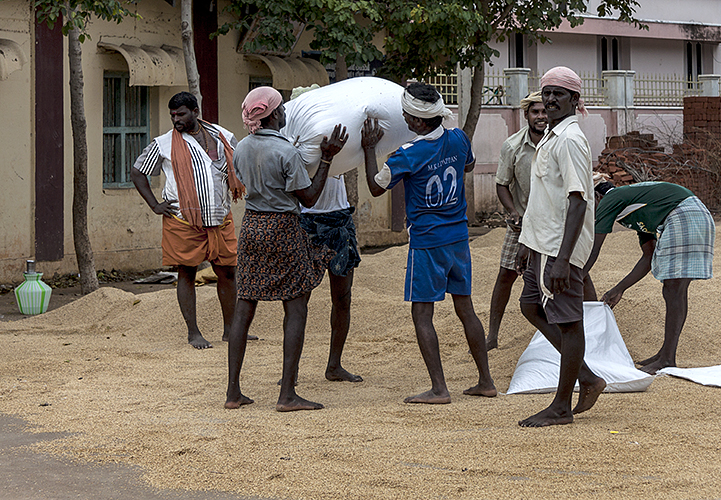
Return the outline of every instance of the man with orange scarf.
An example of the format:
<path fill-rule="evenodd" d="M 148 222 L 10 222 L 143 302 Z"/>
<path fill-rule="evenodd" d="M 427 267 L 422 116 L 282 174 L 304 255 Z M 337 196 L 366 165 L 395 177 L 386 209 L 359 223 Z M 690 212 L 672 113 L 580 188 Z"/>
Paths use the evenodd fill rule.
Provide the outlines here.
<path fill-rule="evenodd" d="M 224 327 L 223 340 L 227 340 L 235 308 L 235 267 L 237 259 L 237 243 L 230 205 L 231 195 L 235 202 L 244 194 L 245 189 L 228 165 L 238 140 L 226 129 L 199 119 L 199 110 L 196 98 L 188 92 L 180 92 L 170 99 L 169 106 L 173 129 L 153 140 L 138 157 L 131 171 L 131 178 L 139 193 L 155 214 L 163 216 L 162 250 L 164 266 L 178 266 L 177 299 L 188 330 L 188 342 L 198 350 L 213 347 L 202 335 L 197 325 L 196 312 L 195 278 L 198 265 L 208 259 L 218 277 L 217 291 L 223 316 Z M 166 180 L 162 195 L 163 200 L 159 202 L 152 191 L 147 176 L 159 174 L 162 169 Z"/>

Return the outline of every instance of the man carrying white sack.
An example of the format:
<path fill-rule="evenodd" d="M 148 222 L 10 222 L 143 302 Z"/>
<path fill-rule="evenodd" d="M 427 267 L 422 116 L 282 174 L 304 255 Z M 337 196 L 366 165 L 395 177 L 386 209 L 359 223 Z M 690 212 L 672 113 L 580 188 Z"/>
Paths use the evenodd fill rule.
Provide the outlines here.
<path fill-rule="evenodd" d="M 437 334 L 433 325 L 434 302 L 444 300 L 446 292 L 452 296 L 456 313 L 461 321 L 469 347 L 479 373 L 478 384 L 463 391 L 466 395 L 494 397 L 497 393 L 489 371 L 483 327 L 474 310 L 471 298 L 471 261 L 468 237 L 464 183 L 464 173 L 473 171 L 475 160 L 468 137 L 460 129 L 446 129 L 442 126 L 443 118 L 450 113 L 436 89 L 424 83 L 413 83 L 406 88 L 402 96 L 403 115 L 409 129 L 418 135 L 413 141 L 402 146 L 388 158 L 382 169 L 378 172 L 375 148 L 384 133 L 376 120 L 366 119 L 362 131 L 362 145 L 365 157 L 367 182 L 371 195 L 378 197 L 403 180 L 405 191 L 407 226 L 410 240 L 405 285 L 405 300 L 412 302 L 412 315 L 418 343 L 432 383 L 431 390 L 404 399 L 405 403 L 447 404 L 451 402 L 442 367 Z"/>
<path fill-rule="evenodd" d="M 355 208 L 349 204 L 343 175 L 327 177 L 324 187 L 317 202 L 311 208 L 301 206 L 300 225 L 307 233 L 314 244 L 332 249 L 337 253 L 328 265 L 328 274 L 330 285 L 332 307 L 330 320 L 331 328 L 330 351 L 325 376 L 328 381 L 362 382 L 362 377 L 349 372 L 341 366 L 341 358 L 350 327 L 351 290 L 353 284 L 354 268 L 358 267 L 360 260 L 356 236 L 356 230 L 352 216 Z M 293 89 L 292 99 L 305 92 L 313 90 L 313 88 Z"/>
<path fill-rule="evenodd" d="M 536 148 L 532 164 L 530 192 L 519 241 L 523 245 L 518 255 L 519 271 L 523 271 L 524 285 L 520 300 L 522 313 L 549 341 L 561 354 L 559 381 L 555 397 L 549 407 L 519 422 L 522 427 L 540 427 L 572 423 L 576 414 L 591 408 L 606 385 L 605 381 L 593 373 L 584 363 L 585 337 L 583 318 L 583 268 L 590 254 L 593 242 L 594 202 L 590 147 L 578 124 L 576 109 L 587 115 L 580 96 L 582 81 L 575 72 L 565 67 L 556 67 L 544 74 L 541 80 L 542 98 L 548 120 L 548 129 Z M 576 379 L 580 387 L 578 404 L 572 411 L 571 403 Z"/>

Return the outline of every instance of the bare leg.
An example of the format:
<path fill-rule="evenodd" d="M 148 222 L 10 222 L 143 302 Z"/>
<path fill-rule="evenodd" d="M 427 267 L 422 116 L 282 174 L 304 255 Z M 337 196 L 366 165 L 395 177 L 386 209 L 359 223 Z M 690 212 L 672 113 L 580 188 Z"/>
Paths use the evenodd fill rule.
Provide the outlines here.
<path fill-rule="evenodd" d="M 642 366 L 641 370 L 652 375 L 664 367 L 676 367 L 676 353 L 680 335 L 686 319 L 688 310 L 688 288 L 692 279 L 670 279 L 664 281 L 662 291 L 666 307 L 664 341 L 658 353 Z"/>
<path fill-rule="evenodd" d="M 594 374 L 586 364 L 582 361 L 578 376 L 579 386 L 579 398 L 578 403 L 572 412 L 576 414 L 586 411 L 592 407 L 606 386 L 606 381 Z M 540 305 L 528 303 L 521 303 L 521 309 L 523 314 L 549 341 L 557 351 L 562 352 L 562 332 L 559 325 L 552 325 L 548 323 L 545 313 Z"/>
<path fill-rule="evenodd" d="M 584 277 L 583 286 L 584 284 L 583 291 L 583 301 L 598 301 L 597 293 L 596 293 L 594 285 L 591 278 L 588 274 Z"/>
<path fill-rule="evenodd" d="M 296 394 L 294 385 L 303 346 L 307 313 L 307 305 L 309 293 L 300 297 L 283 302 L 285 314 L 284 325 L 283 362 L 283 369 L 279 399 L 276 405 L 276 410 L 280 412 L 302 410 L 313 410 L 325 408 L 322 404 L 309 401 L 302 398 Z"/>
<path fill-rule="evenodd" d="M 559 381 L 555 397 L 550 406 L 538 413 L 518 422 L 521 427 L 543 427 L 553 425 L 560 425 L 572 423 L 574 418 L 571 406 L 573 391 L 583 360 L 585 342 L 583 320 L 575 322 L 557 325 L 561 332 L 561 359 Z"/>
<path fill-rule="evenodd" d="M 438 338 L 432 322 L 434 309 L 434 303 L 430 303 L 412 302 L 412 315 L 419 347 L 431 379 L 432 385 L 431 390 L 404 399 L 404 403 L 448 404 L 451 400 L 444 377 L 439 350 Z"/>
<path fill-rule="evenodd" d="M 211 348 L 212 346 L 201 334 L 197 325 L 196 308 L 195 275 L 196 277 L 197 267 L 180 265 L 178 269 L 177 299 L 188 330 L 188 343 L 197 349 L 202 349 Z"/>
<path fill-rule="evenodd" d="M 345 276 L 337 276 L 329 272 L 332 306 L 331 317 L 331 337 L 329 358 L 325 374 L 326 379 L 334 381 L 362 382 L 362 377 L 350 373 L 341 366 L 341 357 L 349 330 L 350 322 L 351 291 L 353 280 L 353 269 Z"/>
<path fill-rule="evenodd" d="M 233 312 L 236 303 L 237 291 L 235 276 L 235 266 L 220 266 L 211 263 L 214 271 L 218 277 L 217 292 L 221 307 L 224 320 L 224 328 L 222 341 L 227 342 L 228 340 L 230 327 L 234 316 Z M 259 338 L 254 335 L 248 335 L 248 340 L 256 340 Z"/>
<path fill-rule="evenodd" d="M 508 303 L 513 285 L 518 276 L 517 271 L 506 269 L 501 267 L 496 280 L 492 295 L 490 310 L 489 331 L 486 341 L 486 351 L 498 348 L 498 336 L 500 325 Z"/>
<path fill-rule="evenodd" d="M 247 333 L 254 317 L 257 306 L 257 301 L 251 301 L 239 299 L 234 309 L 234 317 L 229 331 L 228 346 L 228 358 L 229 376 L 226 402 L 224 406 L 228 409 L 236 409 L 243 405 L 252 403 L 253 400 L 243 395 L 240 390 L 239 378 L 246 349 L 247 341 Z"/>
<path fill-rule="evenodd" d="M 462 323 L 464 328 L 464 332 L 472 355 L 477 367 L 479 374 L 479 380 L 477 385 L 463 391 L 466 395 L 494 397 L 498 394 L 492 378 L 490 374 L 483 327 L 473 308 L 471 296 L 452 295 L 455 311 Z"/>
<path fill-rule="evenodd" d="M 214 271 L 218 278 L 216 289 L 222 312 L 224 326 L 222 340 L 227 342 L 230 330 L 234 317 L 234 311 L 237 298 L 237 293 L 235 279 L 235 266 L 222 266 L 211 263 Z"/>

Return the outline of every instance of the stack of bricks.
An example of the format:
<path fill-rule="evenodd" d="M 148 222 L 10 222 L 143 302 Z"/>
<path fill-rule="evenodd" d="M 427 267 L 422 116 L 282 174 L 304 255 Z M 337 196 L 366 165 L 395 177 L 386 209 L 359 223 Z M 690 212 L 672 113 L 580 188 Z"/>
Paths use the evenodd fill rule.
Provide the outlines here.
<path fill-rule="evenodd" d="M 599 165 L 595 170 L 608 174 L 616 186 L 626 185 L 636 182 L 633 177 L 624 167 L 635 163 L 640 153 L 644 156 L 643 160 L 644 164 L 654 164 L 662 160 L 667 156 L 654 138 L 652 134 L 640 134 L 637 130 L 622 136 L 614 136 L 607 138 L 606 147 L 602 152 L 599 158 Z"/>
<path fill-rule="evenodd" d="M 717 140 L 721 139 L 721 97 L 688 97 L 684 98 L 683 121 L 684 141 L 693 143 L 703 145 L 710 140 Z"/>

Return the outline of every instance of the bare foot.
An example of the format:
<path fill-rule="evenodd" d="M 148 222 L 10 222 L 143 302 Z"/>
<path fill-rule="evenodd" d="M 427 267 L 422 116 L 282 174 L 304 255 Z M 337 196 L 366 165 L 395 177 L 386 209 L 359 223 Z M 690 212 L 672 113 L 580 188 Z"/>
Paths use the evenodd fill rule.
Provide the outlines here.
<path fill-rule="evenodd" d="M 408 397 L 404 399 L 404 403 L 412 403 L 435 404 L 447 404 L 451 403 L 451 398 L 447 391 L 443 394 L 437 395 L 430 390 L 423 393 L 414 396 Z"/>
<path fill-rule="evenodd" d="M 252 404 L 255 401 L 241 394 L 239 398 L 234 397 L 232 398 L 228 398 L 224 405 L 224 408 L 229 409 L 237 409 L 244 405 Z"/>
<path fill-rule="evenodd" d="M 653 375 L 659 370 L 663 368 L 670 367 L 675 367 L 676 363 L 664 362 L 659 359 L 646 365 L 641 367 L 640 370 L 646 373 Z"/>
<path fill-rule="evenodd" d="M 598 377 L 594 383 L 590 384 L 580 384 L 579 397 L 578 402 L 573 410 L 573 414 L 581 413 L 588 410 L 593 407 L 600 395 L 606 387 L 606 383 L 604 379 Z"/>
<path fill-rule="evenodd" d="M 326 379 L 330 381 L 362 382 L 363 380 L 361 376 L 353 374 L 341 367 L 334 369 L 327 368 L 325 375 Z"/>
<path fill-rule="evenodd" d="M 573 415 L 570 411 L 559 413 L 549 407 L 534 415 L 518 422 L 521 427 L 542 427 L 554 425 L 563 425 L 572 423 L 574 419 Z"/>
<path fill-rule="evenodd" d="M 653 356 L 641 361 L 636 361 L 636 365 L 637 364 L 641 366 L 645 366 L 657 361 L 661 357 L 658 353 Z"/>
<path fill-rule="evenodd" d="M 323 409 L 324 405 L 306 400 L 296 395 L 294 397 L 287 400 L 282 401 L 279 399 L 276 405 L 276 411 L 280 412 L 284 412 L 304 410 L 316 410 Z"/>
<path fill-rule="evenodd" d="M 497 391 L 495 387 L 492 383 L 489 385 L 481 385 L 480 383 L 477 385 L 469 388 L 463 391 L 463 394 L 467 395 L 476 396 L 493 397 L 497 396 Z"/>
<path fill-rule="evenodd" d="M 206 340 L 199 332 L 194 334 L 188 333 L 188 343 L 196 349 L 200 349 L 199 350 L 211 348 L 213 347 L 211 343 Z"/>
<path fill-rule="evenodd" d="M 492 338 L 489 336 L 486 340 L 486 350 L 489 351 L 498 347 L 498 342 L 497 338 Z"/>

